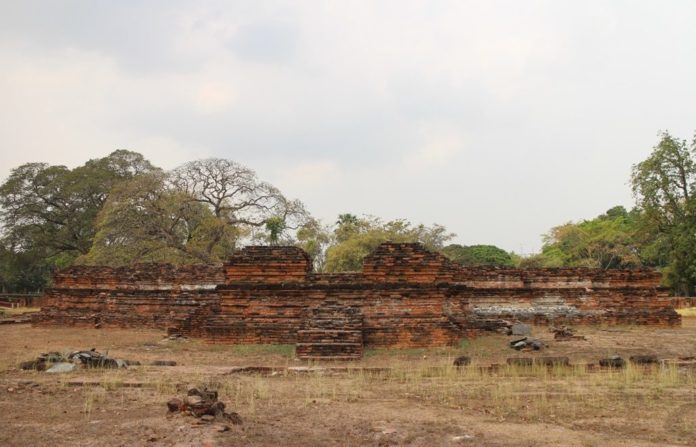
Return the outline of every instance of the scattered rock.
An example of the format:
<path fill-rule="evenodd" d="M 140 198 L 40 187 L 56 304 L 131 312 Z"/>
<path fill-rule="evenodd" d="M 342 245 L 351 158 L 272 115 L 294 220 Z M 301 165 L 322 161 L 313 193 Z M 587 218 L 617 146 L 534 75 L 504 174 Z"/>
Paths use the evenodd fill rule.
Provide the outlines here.
<path fill-rule="evenodd" d="M 454 361 L 454 366 L 458 367 L 465 366 L 469 365 L 471 362 L 471 358 L 467 356 L 458 356 Z"/>
<path fill-rule="evenodd" d="M 203 400 L 200 396 L 196 395 L 189 395 L 191 396 L 187 396 L 184 400 L 185 405 L 188 407 L 194 407 L 200 405 L 203 401 Z"/>
<path fill-rule="evenodd" d="M 154 360 L 156 361 L 152 361 L 151 364 L 153 366 L 176 366 L 176 361 L 168 360 Z"/>
<path fill-rule="evenodd" d="M 520 323 L 516 323 L 511 326 L 510 331 L 510 335 L 524 336 L 531 335 L 531 326 L 528 324 Z"/>
<path fill-rule="evenodd" d="M 224 412 L 223 417 L 230 422 L 235 425 L 241 425 L 242 423 L 242 419 L 240 415 L 238 413 L 234 412 L 228 412 L 230 413 L 225 413 Z"/>
<path fill-rule="evenodd" d="M 177 398 L 171 398 L 167 403 L 168 408 L 170 412 L 177 412 L 182 410 L 184 403 L 181 399 Z"/>
<path fill-rule="evenodd" d="M 167 340 L 174 341 L 188 341 L 188 337 L 184 335 L 180 334 L 176 333 L 178 334 L 172 334 L 166 337 Z"/>
<path fill-rule="evenodd" d="M 31 360 L 33 361 L 28 361 L 20 363 L 20 369 L 24 370 L 28 370 L 45 371 L 47 368 L 47 363 L 43 361 L 35 360 Z"/>
<path fill-rule="evenodd" d="M 241 418 L 236 412 L 225 412 L 225 404 L 218 400 L 218 393 L 214 390 L 192 388 L 188 390 L 187 395 L 183 400 L 176 398 L 171 399 L 167 402 L 167 406 L 170 412 L 182 412 L 194 416 L 204 423 L 211 423 L 217 419 L 221 419 L 237 425 L 243 423 Z"/>
<path fill-rule="evenodd" d="M 632 363 L 637 364 L 658 364 L 659 360 L 656 355 L 634 355 L 629 357 L 629 359 Z"/>
<path fill-rule="evenodd" d="M 68 357 L 68 359 L 74 362 L 79 363 L 88 368 L 112 368 L 114 369 L 127 367 L 127 362 L 123 360 L 111 358 L 106 355 L 98 352 L 93 348 L 88 351 L 78 351 L 71 353 Z"/>
<path fill-rule="evenodd" d="M 575 335 L 575 331 L 572 327 L 565 326 L 561 327 L 550 327 L 548 330 L 554 334 L 554 339 L 558 341 L 581 340 L 588 340 L 583 336 Z"/>
<path fill-rule="evenodd" d="M 60 362 L 54 364 L 49 368 L 46 371 L 46 373 L 64 373 L 71 372 L 75 369 L 76 365 L 73 363 Z"/>
<path fill-rule="evenodd" d="M 604 367 L 623 368 L 626 364 L 625 360 L 621 357 L 617 355 L 614 355 L 607 358 L 600 359 L 599 362 L 600 366 Z"/>
<path fill-rule="evenodd" d="M 34 360 L 20 363 L 20 368 L 24 370 L 28 370 L 47 371 L 51 369 L 51 365 L 63 363 L 77 365 L 89 368 L 126 368 L 128 363 L 124 360 L 111 358 L 104 354 L 98 352 L 93 348 L 88 351 L 77 351 L 70 354 L 66 357 L 62 353 L 54 352 L 43 353 Z"/>
<path fill-rule="evenodd" d="M 31 370 L 44 371 L 49 368 L 51 364 L 56 363 L 64 362 L 68 362 L 68 360 L 62 353 L 56 352 L 50 352 L 46 353 L 42 353 L 34 360 L 20 363 L 20 368 L 24 370 Z"/>
<path fill-rule="evenodd" d="M 510 344 L 511 348 L 519 351 L 524 350 L 540 350 L 546 347 L 545 343 L 540 340 L 527 337 L 511 341 Z"/>

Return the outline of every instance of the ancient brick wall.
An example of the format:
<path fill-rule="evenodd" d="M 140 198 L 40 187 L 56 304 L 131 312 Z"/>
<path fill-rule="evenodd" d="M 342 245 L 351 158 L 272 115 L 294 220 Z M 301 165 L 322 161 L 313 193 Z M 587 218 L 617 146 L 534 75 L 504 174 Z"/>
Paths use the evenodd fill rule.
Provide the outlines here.
<path fill-rule="evenodd" d="M 440 254 L 429 252 L 417 244 L 387 244 L 382 245 L 365 260 L 363 271 L 343 274 L 320 274 L 312 272 L 312 263 L 306 253 L 296 247 L 248 247 L 234 256 L 223 266 L 197 266 L 177 268 L 164 265 L 139 266 L 128 269 L 76 267 L 57 274 L 54 287 L 46 292 L 50 304 L 43 308 L 36 321 L 43 323 L 170 327 L 175 326 L 178 331 L 222 343 L 295 343 L 299 340 L 308 354 L 334 348 L 321 347 L 322 340 L 329 344 L 353 343 L 356 334 L 320 333 L 307 325 L 328 302 L 334 309 L 359 309 L 363 344 L 371 346 L 434 346 L 454 343 L 460 338 L 499 328 L 516 320 L 538 323 L 596 323 L 677 324 L 681 321 L 673 308 L 665 290 L 659 286 L 660 274 L 647 270 L 547 269 L 463 268 L 452 263 Z"/>
<path fill-rule="evenodd" d="M 219 312 L 211 316 L 203 329 L 205 336 L 216 342 L 249 343 L 296 343 L 297 331 L 310 316 L 313 310 L 329 299 L 346 306 L 358 306 L 363 314 L 363 336 L 366 344 L 376 346 L 425 346 L 450 344 L 460 337 L 458 329 L 443 311 L 447 293 L 447 288 L 421 284 L 400 285 L 387 283 L 377 284 L 364 282 L 359 282 L 325 284 L 310 282 L 290 284 L 237 284 L 218 287 L 220 299 Z"/>
<path fill-rule="evenodd" d="M 196 265 L 176 266 L 169 264 L 147 263 L 149 264 L 138 264 L 132 267 L 80 266 L 74 266 L 58 272 L 54 275 L 52 288 L 69 290 L 80 289 L 105 290 L 190 290 L 213 289 L 224 280 L 223 272 L 219 265 L 210 265 L 200 264 Z"/>
<path fill-rule="evenodd" d="M 246 248 L 239 253 L 231 257 L 229 261 L 224 265 L 225 283 L 248 282 L 281 283 L 290 282 L 305 281 L 312 270 L 312 263 L 310 257 L 302 249 L 295 247 L 277 247 L 254 246 Z"/>
<path fill-rule="evenodd" d="M 45 301 L 40 312 L 32 318 L 35 324 L 87 325 L 129 327 L 145 327 L 168 328 L 181 325 L 203 309 L 211 308 L 219 301 L 215 289 L 224 277 L 221 267 L 213 265 L 195 265 L 176 267 L 169 264 L 142 264 L 132 267 L 113 268 L 109 267 L 75 266 L 57 273 L 54 277 L 53 287 L 44 292 Z"/>

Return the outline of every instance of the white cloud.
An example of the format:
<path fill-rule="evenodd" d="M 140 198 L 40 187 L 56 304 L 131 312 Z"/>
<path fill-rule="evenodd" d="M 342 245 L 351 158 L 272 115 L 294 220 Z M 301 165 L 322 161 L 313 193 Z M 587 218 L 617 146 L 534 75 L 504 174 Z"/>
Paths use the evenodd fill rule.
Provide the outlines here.
<path fill-rule="evenodd" d="M 33 2 L 29 0 L 5 4 L 0 19 L 0 99 L 0 177 L 22 162 L 42 161 L 73 166 L 121 147 L 142 152 L 156 164 L 169 168 L 189 159 L 215 156 L 232 158 L 257 170 L 262 178 L 278 185 L 289 196 L 303 199 L 313 213 L 331 222 L 339 212 L 367 213 L 428 223 L 441 222 L 460 235 L 462 242 L 488 242 L 512 249 L 539 247 L 539 235 L 560 222 L 591 217 L 616 204 L 632 204 L 626 180 L 630 165 L 646 157 L 660 128 L 687 139 L 695 129 L 696 55 L 696 5 L 692 2 L 654 3 L 474 1 L 297 2 L 157 1 L 145 3 Z"/>
<path fill-rule="evenodd" d="M 341 173 L 335 162 L 327 160 L 322 161 L 307 161 L 281 168 L 274 174 L 278 184 L 282 189 L 295 191 L 299 194 L 308 193 L 312 190 L 321 190 L 324 188 L 330 188 L 342 182 Z"/>
<path fill-rule="evenodd" d="M 465 138 L 462 131 L 459 131 L 451 126 L 440 123 L 429 123 L 421 126 L 417 133 L 420 145 L 417 150 L 407 156 L 405 163 L 406 166 L 420 168 L 431 165 L 437 166 L 453 161 L 456 156 L 464 151 L 465 147 Z"/>
<path fill-rule="evenodd" d="M 204 114 L 214 114 L 223 112 L 227 110 L 234 104 L 236 97 L 236 92 L 228 83 L 217 81 L 207 81 L 200 86 L 194 99 L 194 103 L 197 110 Z"/>

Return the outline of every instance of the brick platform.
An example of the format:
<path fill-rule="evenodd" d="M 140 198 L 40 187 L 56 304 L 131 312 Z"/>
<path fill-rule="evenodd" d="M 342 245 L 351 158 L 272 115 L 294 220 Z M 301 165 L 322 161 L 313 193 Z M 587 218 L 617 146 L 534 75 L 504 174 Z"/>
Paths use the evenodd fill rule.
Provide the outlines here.
<path fill-rule="evenodd" d="M 303 359 L 330 359 L 345 360 L 358 359 L 362 357 L 363 341 L 363 318 L 359 306 L 344 306 L 333 300 L 327 300 L 312 310 L 310 316 L 303 324 L 297 334 L 296 353 L 297 357 Z"/>
<path fill-rule="evenodd" d="M 461 338 L 497 330 L 515 321 L 543 324 L 628 324 L 675 325 L 681 322 L 665 289 L 660 286 L 660 273 L 650 270 L 464 268 L 452 263 L 440 254 L 429 252 L 420 245 L 385 243 L 367 258 L 362 272 L 339 274 L 313 273 L 311 259 L 301 249 L 294 247 L 246 247 L 222 266 L 198 266 L 142 265 L 131 268 L 76 267 L 60 272 L 55 276 L 54 287 L 45 292 L 46 304 L 34 318 L 36 324 L 67 324 L 133 327 L 159 327 L 220 343 L 298 343 L 297 352 L 300 357 L 358 357 L 364 346 L 420 347 L 454 344 Z"/>

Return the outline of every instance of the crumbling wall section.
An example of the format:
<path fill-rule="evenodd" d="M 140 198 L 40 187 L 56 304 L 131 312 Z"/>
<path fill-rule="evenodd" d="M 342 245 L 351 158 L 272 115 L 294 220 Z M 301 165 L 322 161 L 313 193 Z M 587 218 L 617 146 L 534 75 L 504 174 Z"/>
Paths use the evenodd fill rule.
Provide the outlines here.
<path fill-rule="evenodd" d="M 312 271 L 312 263 L 308 254 L 298 247 L 276 246 L 252 246 L 244 248 L 240 253 L 233 255 L 224 266 L 225 284 L 244 282 L 282 283 L 306 281 L 307 277 Z"/>
<path fill-rule="evenodd" d="M 362 281 L 330 284 L 310 282 L 289 284 L 238 284 L 219 287 L 220 305 L 219 312 L 212 315 L 203 328 L 204 335 L 213 342 L 224 343 L 297 343 L 297 332 L 311 316 L 312 311 L 328 300 L 334 301 L 340 306 L 360 308 L 363 316 L 363 340 L 366 345 L 377 346 L 421 347 L 451 344 L 462 337 L 459 329 L 443 311 L 447 296 L 447 287 L 415 283 L 411 284 L 375 283 Z"/>
<path fill-rule="evenodd" d="M 171 328 L 182 324 L 196 314 L 207 313 L 218 300 L 215 288 L 223 279 L 223 271 L 219 265 L 195 265 L 176 267 L 170 264 L 140 264 L 133 267 L 113 268 L 109 267 L 75 266 L 59 272 L 54 276 L 53 287 L 44 291 L 45 301 L 40 312 L 34 315 L 32 320 L 35 324 L 58 325 Z"/>
<path fill-rule="evenodd" d="M 297 343 L 298 334 L 327 302 L 336 309 L 360 309 L 362 341 L 368 346 L 425 347 L 451 344 L 463 337 L 500 329 L 515 321 L 543 324 L 577 323 L 675 325 L 681 321 L 664 289 L 660 287 L 660 274 L 650 270 L 549 269 L 463 268 L 417 244 L 385 243 L 367 258 L 362 272 L 331 274 L 313 273 L 311 260 L 305 252 L 295 247 L 246 247 L 222 266 L 201 266 L 141 265 L 130 268 L 74 267 L 56 274 L 53 288 L 46 291 L 47 303 L 35 318 L 36 323 L 167 328 L 220 343 Z M 327 335 L 304 333 L 318 337 L 305 342 L 314 343 Z"/>

